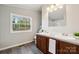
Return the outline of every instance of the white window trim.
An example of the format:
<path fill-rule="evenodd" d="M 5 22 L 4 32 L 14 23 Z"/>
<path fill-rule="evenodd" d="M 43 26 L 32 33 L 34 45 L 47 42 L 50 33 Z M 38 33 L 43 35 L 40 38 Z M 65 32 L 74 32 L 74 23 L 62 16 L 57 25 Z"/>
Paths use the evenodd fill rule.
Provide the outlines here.
<path fill-rule="evenodd" d="M 10 16 L 10 32 L 12 33 L 16 33 L 27 32 L 31 32 L 32 30 L 32 18 L 28 16 L 19 15 L 14 13 L 11 13 Z M 13 15 L 18 16 L 25 17 L 26 18 L 30 18 L 30 23 L 31 27 L 30 30 L 25 30 L 17 31 L 13 31 L 12 26 L 12 17 Z"/>

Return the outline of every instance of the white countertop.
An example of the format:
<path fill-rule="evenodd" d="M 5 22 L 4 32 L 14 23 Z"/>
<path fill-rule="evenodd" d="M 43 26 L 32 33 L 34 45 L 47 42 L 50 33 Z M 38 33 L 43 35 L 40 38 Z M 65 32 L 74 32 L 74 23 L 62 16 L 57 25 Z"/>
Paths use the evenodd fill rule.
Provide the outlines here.
<path fill-rule="evenodd" d="M 77 39 L 72 36 L 66 36 L 58 34 L 56 35 L 48 33 L 36 33 L 36 35 L 40 35 L 49 37 L 53 39 L 54 38 L 56 40 L 58 40 L 70 43 L 77 45 L 79 45 L 79 39 Z"/>

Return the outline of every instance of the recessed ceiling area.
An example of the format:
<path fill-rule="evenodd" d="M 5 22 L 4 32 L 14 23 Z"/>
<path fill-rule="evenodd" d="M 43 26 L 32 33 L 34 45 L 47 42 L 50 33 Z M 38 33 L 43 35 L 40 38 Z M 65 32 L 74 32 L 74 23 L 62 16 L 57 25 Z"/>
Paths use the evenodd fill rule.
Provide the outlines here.
<path fill-rule="evenodd" d="M 36 11 L 41 11 L 42 5 L 44 4 L 4 4 L 7 6 L 17 7 L 26 9 Z"/>

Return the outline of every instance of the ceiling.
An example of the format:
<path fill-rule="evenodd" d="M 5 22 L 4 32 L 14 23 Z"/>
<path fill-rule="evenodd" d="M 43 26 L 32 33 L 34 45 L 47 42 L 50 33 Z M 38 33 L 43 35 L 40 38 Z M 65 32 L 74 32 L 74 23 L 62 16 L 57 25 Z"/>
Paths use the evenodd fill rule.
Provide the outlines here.
<path fill-rule="evenodd" d="M 44 4 L 4 4 L 7 6 L 17 7 L 26 9 L 36 11 L 41 11 L 42 5 Z"/>

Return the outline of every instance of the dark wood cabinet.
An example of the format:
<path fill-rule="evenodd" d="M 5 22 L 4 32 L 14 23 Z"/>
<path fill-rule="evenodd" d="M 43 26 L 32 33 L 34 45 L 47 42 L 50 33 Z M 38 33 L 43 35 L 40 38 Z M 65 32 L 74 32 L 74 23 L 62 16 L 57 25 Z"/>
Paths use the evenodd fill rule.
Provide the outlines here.
<path fill-rule="evenodd" d="M 56 54 L 79 54 L 79 46 L 74 44 L 62 41 L 52 38 L 52 39 L 56 40 Z M 53 52 L 49 52 L 49 41 L 50 37 L 39 35 L 35 36 L 37 37 L 36 42 L 37 42 L 36 45 L 38 49 L 42 52 L 46 54 L 51 54 Z"/>
<path fill-rule="evenodd" d="M 49 43 L 49 38 L 44 36 L 38 35 L 37 36 L 37 40 L 36 38 L 37 44 L 36 45 L 39 50 L 46 54 L 48 53 Z"/>
<path fill-rule="evenodd" d="M 79 53 L 79 46 L 66 42 L 56 40 L 56 54 L 75 54 Z"/>

